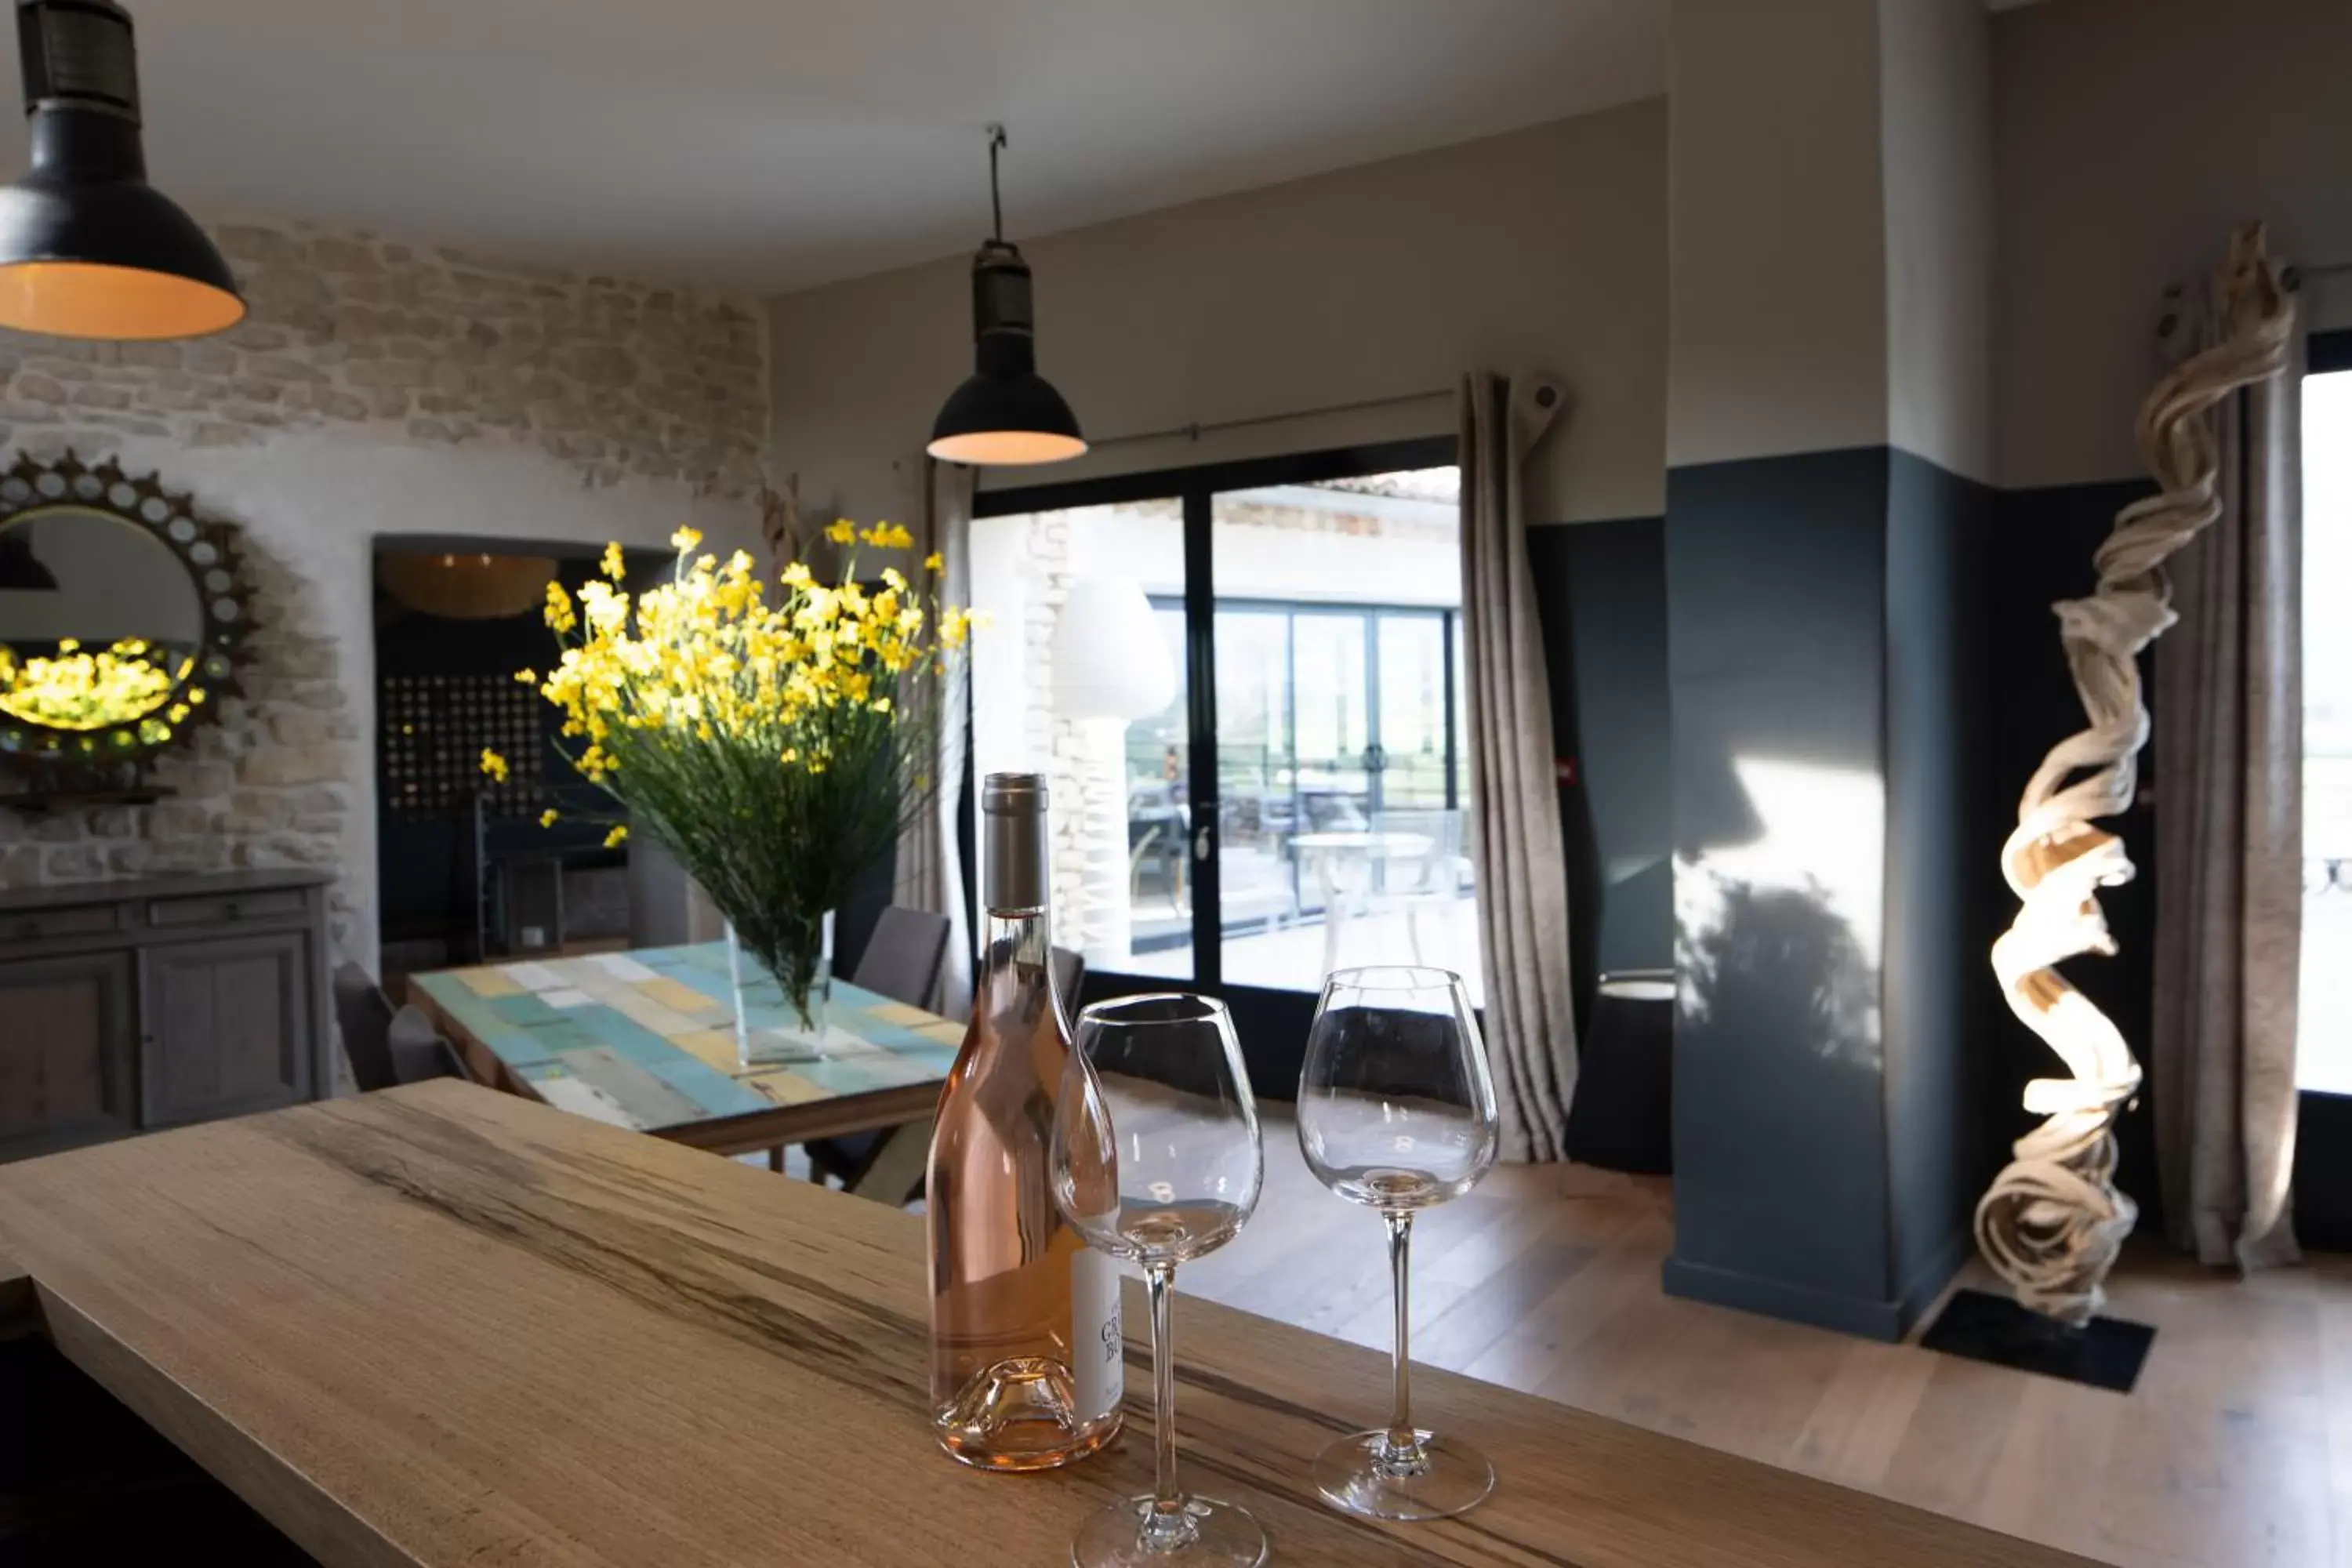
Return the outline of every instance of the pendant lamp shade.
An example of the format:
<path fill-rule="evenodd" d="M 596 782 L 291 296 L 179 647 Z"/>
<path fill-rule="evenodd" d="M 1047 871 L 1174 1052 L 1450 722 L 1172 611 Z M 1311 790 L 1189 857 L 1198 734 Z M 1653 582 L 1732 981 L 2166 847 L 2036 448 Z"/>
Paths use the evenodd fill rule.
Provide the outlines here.
<path fill-rule="evenodd" d="M 1003 240 L 996 182 L 997 153 L 1005 143 L 1002 127 L 990 127 L 992 200 L 996 211 L 996 235 L 981 245 L 972 263 L 972 294 L 975 332 L 975 373 L 956 388 L 940 412 L 927 449 L 933 458 L 976 466 L 1021 466 L 1068 460 L 1088 450 L 1074 413 L 1060 394 L 1035 371 L 1034 304 L 1030 269 L 1016 247 Z"/>
<path fill-rule="evenodd" d="M 33 164 L 24 178 L 0 188 L 0 327 L 80 338 L 145 340 L 189 337 L 225 330 L 247 312 L 227 264 L 194 220 L 146 182 L 131 21 L 114 0 L 18 0 L 16 22 Z"/>

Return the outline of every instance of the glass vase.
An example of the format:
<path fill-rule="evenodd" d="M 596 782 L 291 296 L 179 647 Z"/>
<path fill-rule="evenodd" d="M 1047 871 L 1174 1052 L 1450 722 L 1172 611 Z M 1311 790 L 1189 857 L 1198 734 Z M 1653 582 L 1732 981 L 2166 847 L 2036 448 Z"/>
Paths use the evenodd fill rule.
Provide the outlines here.
<path fill-rule="evenodd" d="M 725 927 L 734 1004 L 734 1027 L 740 1067 L 746 1070 L 761 1063 L 784 1063 L 813 1060 L 824 1054 L 831 994 L 835 913 L 827 910 L 812 929 L 814 951 L 789 956 L 781 975 L 743 946 L 731 920 Z"/>

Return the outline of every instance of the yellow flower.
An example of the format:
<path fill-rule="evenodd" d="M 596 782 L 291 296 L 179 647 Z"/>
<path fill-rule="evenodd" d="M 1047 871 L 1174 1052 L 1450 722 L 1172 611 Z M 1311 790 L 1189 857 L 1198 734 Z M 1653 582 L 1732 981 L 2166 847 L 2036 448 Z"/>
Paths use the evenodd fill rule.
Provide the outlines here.
<path fill-rule="evenodd" d="M 551 581 L 547 585 L 544 618 L 548 627 L 559 633 L 567 633 L 574 629 L 576 623 L 571 597 L 561 583 Z"/>
<path fill-rule="evenodd" d="M 535 684 L 539 678 L 532 668 L 525 668 L 516 672 L 514 678 L 518 683 L 528 685 Z"/>
<path fill-rule="evenodd" d="M 863 536 L 865 542 L 873 546 L 887 549 L 910 549 L 914 543 L 912 534 L 902 526 L 884 521 L 874 524 Z"/>
<path fill-rule="evenodd" d="M 621 546 L 615 542 L 609 542 L 604 553 L 600 565 L 603 574 L 616 584 L 625 578 L 625 563 Z"/>
<path fill-rule="evenodd" d="M 608 833 L 604 841 L 604 847 L 608 849 L 617 847 L 625 842 L 628 837 L 628 828 L 625 826 L 614 826 Z"/>
<path fill-rule="evenodd" d="M 551 826 L 559 818 L 559 812 L 553 808 L 550 808 L 543 811 L 539 819 L 540 826 L 543 828 Z"/>
<path fill-rule="evenodd" d="M 500 784 L 509 783 L 510 769 L 508 761 L 493 749 L 484 748 L 480 756 L 480 772 Z"/>
<path fill-rule="evenodd" d="M 934 552 L 925 557 L 922 565 L 925 570 L 933 573 L 943 572 L 946 563 L 942 552 Z"/>
<path fill-rule="evenodd" d="M 691 551 L 699 545 L 703 537 L 700 531 L 689 526 L 681 526 L 670 537 L 670 544 L 681 553 Z"/>
<path fill-rule="evenodd" d="M 826 537 L 835 542 L 845 544 L 855 542 L 857 537 L 857 531 L 854 523 L 845 519 L 838 519 L 826 529 Z"/>

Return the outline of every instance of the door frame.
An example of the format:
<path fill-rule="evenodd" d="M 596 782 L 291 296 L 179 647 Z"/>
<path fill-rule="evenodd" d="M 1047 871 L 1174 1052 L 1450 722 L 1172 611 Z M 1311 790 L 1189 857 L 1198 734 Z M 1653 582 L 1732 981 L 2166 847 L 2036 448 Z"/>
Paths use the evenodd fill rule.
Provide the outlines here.
<path fill-rule="evenodd" d="M 1387 472 L 1458 465 L 1459 442 L 1449 435 L 1352 445 L 1271 457 L 1174 467 L 978 490 L 972 516 L 984 518 L 1153 500 L 1179 499 L 1182 507 L 1189 796 L 1193 813 L 1190 873 L 1193 891 L 1192 936 L 1195 973 L 1189 988 L 1223 1000 L 1232 1012 L 1255 1094 L 1285 1101 L 1294 1098 L 1317 994 L 1229 984 L 1223 980 L 1214 655 L 1215 584 L 1212 520 L 1215 494 L 1288 484 L 1308 484 Z M 1102 973 L 1088 969 L 1079 1000 L 1091 1001 L 1169 988 L 1166 977 Z M 965 845 L 966 887 L 978 886 L 971 847 Z"/>
<path fill-rule="evenodd" d="M 2298 1129 L 2292 1172 L 2293 1222 L 2299 1242 L 2306 1247 L 2335 1251 L 2352 1251 L 2352 1096 L 2298 1089 Z M 2305 376 L 2352 371 L 2352 329 L 2313 332 L 2306 340 Z"/>

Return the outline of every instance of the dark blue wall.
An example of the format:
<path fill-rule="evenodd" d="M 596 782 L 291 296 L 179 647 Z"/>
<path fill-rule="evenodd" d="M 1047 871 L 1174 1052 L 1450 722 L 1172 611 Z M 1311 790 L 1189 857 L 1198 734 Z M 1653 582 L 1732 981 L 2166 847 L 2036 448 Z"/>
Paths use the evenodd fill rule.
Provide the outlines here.
<path fill-rule="evenodd" d="M 1899 1332 L 1893 1284 L 1877 931 L 1831 908 L 1818 883 L 1742 879 L 1685 863 L 1676 868 L 1681 1003 L 1675 1057 L 1675 1247 L 1665 1271 L 1670 1291 L 1859 1332 Z M 1681 860 L 1767 838 L 1737 767 L 1743 762 L 1803 765 L 1839 778 L 1884 779 L 1889 484 L 1885 447 L 1683 468 L 1669 473 L 1666 552 L 1675 852 Z M 1801 858 L 1843 829 L 1835 820 L 1778 825 L 1773 844 Z"/>
<path fill-rule="evenodd" d="M 1988 1034 L 2000 1005 L 1986 959 L 1998 874 L 1999 788 L 1990 762 L 1989 631 L 1986 562 L 1998 514 L 1998 493 L 1898 448 L 1889 452 L 1885 624 L 1887 838 L 1884 991 L 1885 1095 L 1895 1299 L 1906 1323 L 1930 1304 L 1971 1247 L 1973 1205 L 1996 1166 L 1999 1141 L 1988 1137 Z"/>
<path fill-rule="evenodd" d="M 1575 763 L 1576 777 L 1560 793 L 1571 901 L 1576 995 L 1582 1010 L 1597 973 L 1670 966 L 1673 961 L 1671 758 L 1667 666 L 1664 518 L 1656 517 L 1532 528 L 1528 542 L 1543 626 L 1557 752 Z"/>

